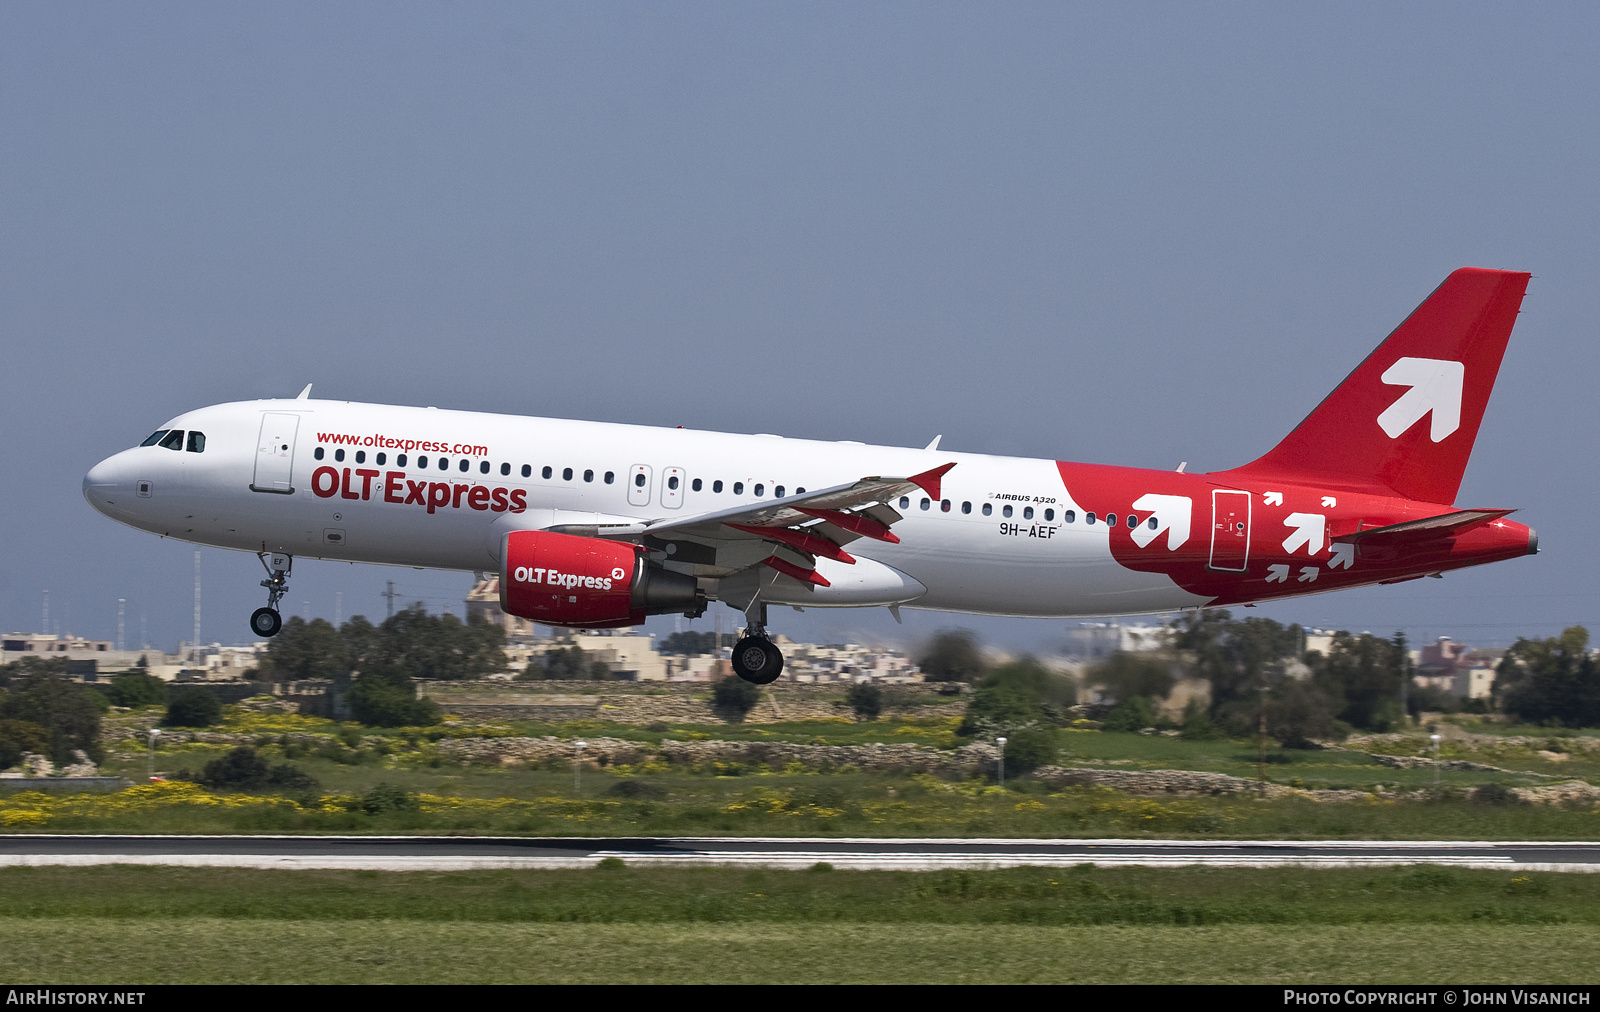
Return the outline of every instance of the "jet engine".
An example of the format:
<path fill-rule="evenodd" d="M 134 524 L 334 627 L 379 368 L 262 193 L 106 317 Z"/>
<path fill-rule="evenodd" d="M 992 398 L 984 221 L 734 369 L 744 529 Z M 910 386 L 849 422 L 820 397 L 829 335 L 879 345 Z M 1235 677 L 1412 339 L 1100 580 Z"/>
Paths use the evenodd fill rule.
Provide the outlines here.
<path fill-rule="evenodd" d="M 703 613 L 706 599 L 694 578 L 652 564 L 638 545 L 543 531 L 517 531 L 506 535 L 500 583 L 501 607 L 507 613 L 548 625 L 587 628 L 602 628 L 638 625 L 651 614 L 680 613 L 693 617 Z"/>

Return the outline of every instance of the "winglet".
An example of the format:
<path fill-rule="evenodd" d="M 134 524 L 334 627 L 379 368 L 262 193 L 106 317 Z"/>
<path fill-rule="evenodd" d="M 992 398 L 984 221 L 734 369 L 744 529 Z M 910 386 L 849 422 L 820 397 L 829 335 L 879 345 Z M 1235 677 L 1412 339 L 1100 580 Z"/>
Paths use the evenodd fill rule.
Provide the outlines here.
<path fill-rule="evenodd" d="M 303 401 L 309 399 L 309 395 L 313 385 L 312 383 L 308 383 L 297 396 L 295 399 Z"/>
<path fill-rule="evenodd" d="M 942 439 L 942 434 L 935 436 L 931 442 L 924 448 L 930 451 L 937 450 Z"/>
<path fill-rule="evenodd" d="M 954 461 L 936 468 L 911 476 L 907 480 L 921 487 L 934 499 L 941 499 L 941 481 L 943 476 L 956 465 Z"/>

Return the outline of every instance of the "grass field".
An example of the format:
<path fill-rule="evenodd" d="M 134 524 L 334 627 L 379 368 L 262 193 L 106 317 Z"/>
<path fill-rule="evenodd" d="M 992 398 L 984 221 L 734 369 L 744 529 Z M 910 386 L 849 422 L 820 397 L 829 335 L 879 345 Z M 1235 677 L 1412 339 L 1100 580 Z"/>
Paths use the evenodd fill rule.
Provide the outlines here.
<path fill-rule="evenodd" d="M 700 982 L 1035 982 L 1426 983 L 1591 982 L 1600 944 L 1600 878 L 1419 868 L 1363 870 L 1078 869 L 916 873 L 600 868 L 585 871 L 453 873 L 299 872 L 122 868 L 0 870 L 0 976 L 30 983 Z"/>

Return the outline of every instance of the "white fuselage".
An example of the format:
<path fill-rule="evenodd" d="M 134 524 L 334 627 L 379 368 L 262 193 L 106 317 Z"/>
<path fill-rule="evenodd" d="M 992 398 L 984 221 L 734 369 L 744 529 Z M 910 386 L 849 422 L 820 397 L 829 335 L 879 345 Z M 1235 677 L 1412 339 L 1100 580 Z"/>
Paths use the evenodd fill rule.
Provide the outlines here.
<path fill-rule="evenodd" d="M 918 497 L 897 500 L 899 544 L 861 539 L 848 545 L 857 567 L 820 559 L 818 569 L 833 585 L 820 591 L 769 578 L 762 588 L 736 586 L 741 576 L 707 582 L 708 595 L 733 602 L 754 592 L 767 601 L 822 607 L 890 605 L 1000 615 L 1069 617 L 1165 611 L 1207 603 L 1163 574 L 1133 571 L 1114 561 L 1106 527 L 1064 523 L 1066 510 L 1082 514 L 1055 461 L 678 429 L 318 400 L 270 400 L 217 405 L 181 414 L 164 428 L 204 434 L 203 451 L 148 445 L 122 451 L 99 464 L 84 478 L 84 495 L 96 509 L 130 526 L 198 544 L 319 559 L 470 571 L 497 571 L 503 536 L 511 531 L 685 517 L 880 475 L 910 475 L 953 461 L 943 481 L 943 503 Z M 1033 519 L 1002 521 L 1003 504 L 1035 511 Z"/>

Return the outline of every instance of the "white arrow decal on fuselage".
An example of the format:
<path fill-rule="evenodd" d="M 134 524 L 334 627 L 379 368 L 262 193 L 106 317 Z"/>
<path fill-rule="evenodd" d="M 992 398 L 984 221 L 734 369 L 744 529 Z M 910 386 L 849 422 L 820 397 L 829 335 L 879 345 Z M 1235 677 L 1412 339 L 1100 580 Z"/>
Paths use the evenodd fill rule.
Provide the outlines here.
<path fill-rule="evenodd" d="M 1189 540 L 1191 529 L 1192 499 L 1188 497 L 1157 494 L 1144 494 L 1132 504 L 1135 510 L 1153 512 L 1157 525 L 1155 529 L 1150 529 L 1147 524 L 1141 524 L 1131 532 L 1131 539 L 1141 548 L 1147 547 L 1165 531 L 1168 535 L 1167 548 L 1173 552 Z"/>
<path fill-rule="evenodd" d="M 1331 561 L 1327 564 L 1330 570 L 1337 568 L 1352 568 L 1355 554 L 1355 544 L 1348 542 L 1336 542 L 1331 545 Z"/>
<path fill-rule="evenodd" d="M 1396 438 L 1431 412 L 1430 440 L 1436 444 L 1459 428 L 1464 379 L 1464 365 L 1459 362 L 1443 360 L 1403 357 L 1398 360 L 1381 375 L 1382 382 L 1389 385 L 1410 386 L 1408 390 L 1377 417 L 1378 424 L 1390 438 Z"/>
<path fill-rule="evenodd" d="M 1314 556 L 1322 550 L 1326 523 L 1325 514 L 1291 513 L 1284 519 L 1284 525 L 1296 529 L 1282 544 L 1283 551 L 1292 556 L 1302 545 L 1306 547 L 1308 555 Z"/>

